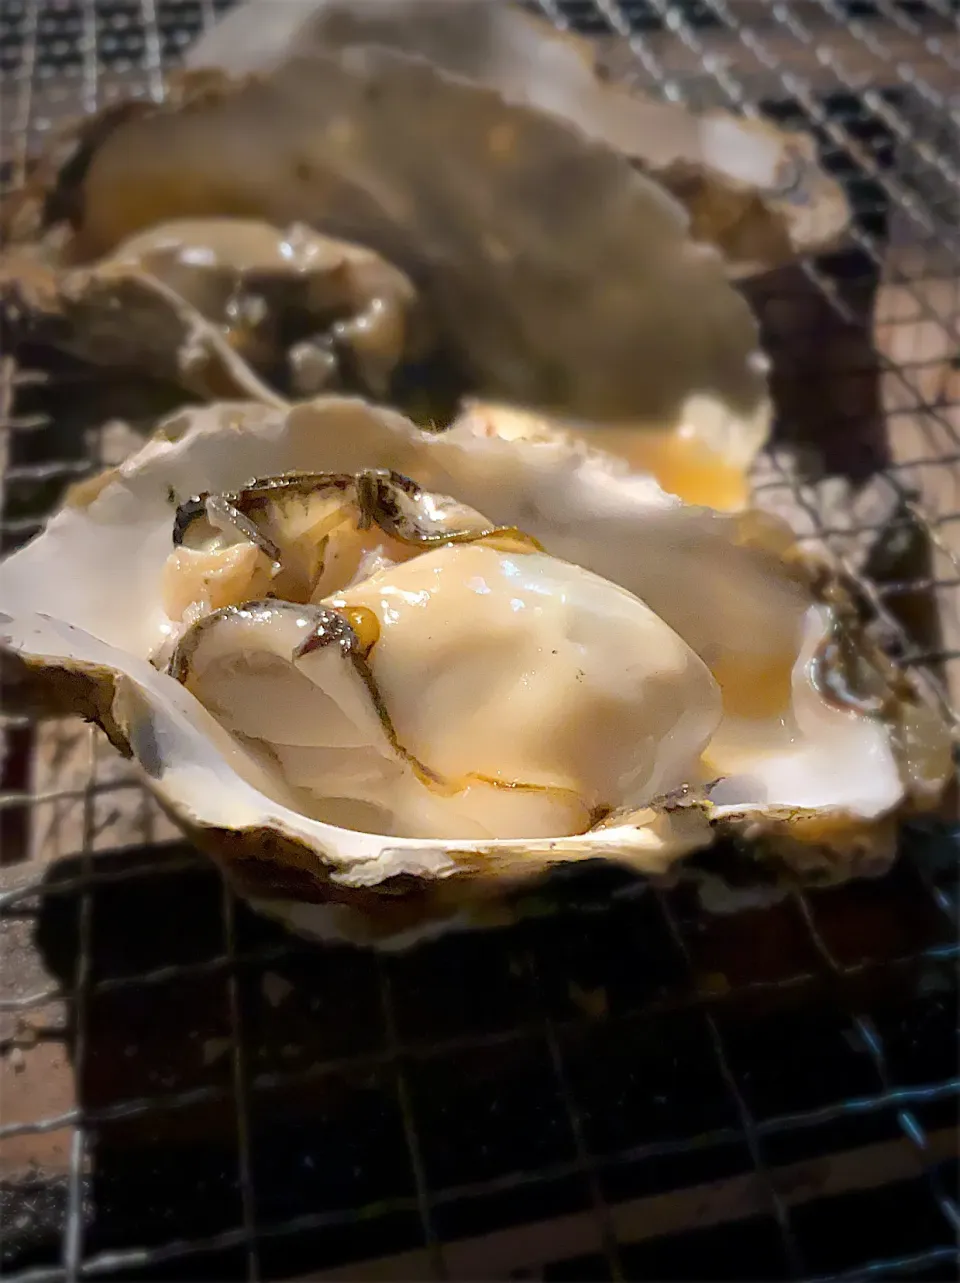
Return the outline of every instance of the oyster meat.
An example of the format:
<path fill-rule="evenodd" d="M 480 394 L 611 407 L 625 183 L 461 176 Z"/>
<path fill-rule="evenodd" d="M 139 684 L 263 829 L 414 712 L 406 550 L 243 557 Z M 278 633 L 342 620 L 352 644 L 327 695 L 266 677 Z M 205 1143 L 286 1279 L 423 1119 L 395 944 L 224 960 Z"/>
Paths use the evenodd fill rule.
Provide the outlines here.
<path fill-rule="evenodd" d="M 446 434 L 422 433 L 400 416 L 351 400 L 327 398 L 283 412 L 261 406 L 219 406 L 178 416 L 125 465 L 78 492 L 38 538 L 0 565 L 1 628 L 11 676 L 58 708 L 94 718 L 141 767 L 160 802 L 260 905 L 307 933 L 406 942 L 427 924 L 476 921 L 491 899 L 559 864 L 604 858 L 655 875 L 722 835 L 754 839 L 756 851 L 806 876 L 836 879 L 885 867 L 893 856 L 896 816 L 934 801 L 951 772 L 949 737 L 936 715 L 866 641 L 843 587 L 799 556 L 786 529 L 756 514 L 725 515 L 682 504 L 624 465 L 561 436 L 507 442 L 463 424 Z"/>
<path fill-rule="evenodd" d="M 684 783 L 721 712 L 719 694 L 704 664 L 633 595 L 578 569 L 536 552 L 507 553 L 487 544 L 449 545 L 370 575 L 310 608 L 269 600 L 225 608 L 202 618 L 180 639 L 170 670 L 229 729 L 274 757 L 286 782 L 309 796 L 302 809 L 327 823 L 392 836 L 432 839 L 560 837 L 583 832 L 615 810 L 632 810 Z"/>
<path fill-rule="evenodd" d="M 583 831 L 600 818 L 681 786 L 720 713 L 719 694 L 702 662 L 632 594 L 545 554 L 518 530 L 493 527 L 474 511 L 425 493 L 398 474 L 366 472 L 352 476 L 297 473 L 259 481 L 233 496 L 199 496 L 179 508 L 162 586 L 165 611 L 177 630 L 168 669 L 231 729 L 276 758 L 285 781 L 311 795 L 304 809 L 327 822 L 401 836 L 464 838 L 558 836 Z M 649 667 L 637 662 L 638 652 L 658 657 Z M 636 737 L 638 717 L 649 732 Z"/>
<path fill-rule="evenodd" d="M 95 364 L 150 373 L 206 398 L 247 396 L 279 404 L 284 391 L 300 397 L 345 388 L 385 398 L 397 367 L 426 355 L 429 342 L 414 288 L 406 276 L 369 250 L 325 237 L 298 223 L 283 231 L 253 219 L 203 218 L 160 224 L 131 237 L 91 267 L 57 270 L 35 256 L 12 254 L 0 260 L 0 313 L 9 329 L 49 343 Z"/>
<path fill-rule="evenodd" d="M 291 52 L 379 46 L 426 59 L 446 71 L 498 89 L 509 100 L 526 102 L 561 118 L 622 153 L 670 190 L 688 208 L 694 235 L 719 247 L 735 276 L 769 270 L 800 254 L 824 251 L 838 241 L 849 223 L 849 206 L 841 186 L 822 171 L 813 138 L 719 110 L 698 114 L 674 103 L 656 101 L 615 81 L 598 60 L 596 46 L 504 0 L 367 0 L 359 6 L 350 0 L 297 0 L 278 5 L 271 0 L 248 0 L 224 16 L 187 54 L 187 65 L 196 68 L 217 68 L 237 75 L 277 68 Z"/>

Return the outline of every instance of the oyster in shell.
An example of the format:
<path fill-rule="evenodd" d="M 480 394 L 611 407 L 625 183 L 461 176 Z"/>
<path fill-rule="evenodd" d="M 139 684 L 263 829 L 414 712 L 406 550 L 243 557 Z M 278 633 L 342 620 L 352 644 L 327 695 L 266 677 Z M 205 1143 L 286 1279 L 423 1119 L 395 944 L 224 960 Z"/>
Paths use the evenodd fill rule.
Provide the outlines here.
<path fill-rule="evenodd" d="M 754 514 L 727 516 L 681 504 L 619 462 L 563 437 L 507 442 L 462 425 L 446 434 L 422 433 L 399 415 L 328 397 L 285 413 L 248 404 L 183 413 L 121 467 L 76 492 L 39 537 L 0 565 L 2 633 L 11 675 L 58 708 L 91 717 L 139 764 L 160 802 L 260 905 L 305 932 L 398 942 L 445 921 L 474 922 L 492 899 L 559 864 L 602 858 L 656 875 L 724 833 L 752 837 L 761 851 L 806 875 L 837 878 L 881 867 L 891 858 L 895 815 L 935 799 L 950 771 L 950 742 L 937 718 L 865 642 L 841 590 L 798 558 L 787 530 Z M 425 479 L 427 491 L 395 470 Z"/>
<path fill-rule="evenodd" d="M 584 421 L 671 429 L 702 412 L 751 423 L 770 418 L 764 369 L 750 308 L 728 283 L 718 253 L 689 239 L 684 211 L 618 153 L 550 114 L 390 49 L 366 47 L 292 57 L 268 75 L 237 80 L 197 71 L 172 86 L 168 102 L 116 105 L 79 128 L 68 148 L 51 155 L 6 213 L 13 235 L 65 231 L 61 261 L 88 262 L 114 252 L 128 237 L 170 220 L 216 217 L 258 218 L 282 228 L 299 221 L 367 246 L 397 265 L 420 288 L 438 330 L 473 389 L 491 399 L 556 411 Z"/>
<path fill-rule="evenodd" d="M 323 236 L 300 224 L 282 231 L 256 220 L 207 218 L 160 224 L 126 240 L 93 266 L 58 271 L 35 256 L 12 254 L 0 260 L 0 312 L 8 332 L 47 342 L 95 364 L 149 373 L 209 399 L 247 397 L 279 404 L 283 390 L 301 397 L 344 388 L 385 397 L 398 366 L 425 356 L 430 342 L 410 279 L 371 251 Z"/>
<path fill-rule="evenodd" d="M 561 117 L 594 138 L 618 150 L 670 190 L 689 210 L 694 236 L 718 246 L 736 276 L 769 270 L 800 254 L 831 248 L 847 228 L 850 213 L 842 187 L 821 170 L 813 138 L 718 110 L 697 114 L 675 103 L 659 102 L 614 82 L 598 60 L 596 46 L 502 0 L 367 0 L 359 5 L 349 0 L 296 0 L 279 5 L 272 0 L 248 0 L 227 14 L 187 53 L 187 66 L 244 74 L 276 68 L 291 51 L 379 46 L 427 59 L 444 70 L 496 88 L 509 100 L 522 101 Z"/>

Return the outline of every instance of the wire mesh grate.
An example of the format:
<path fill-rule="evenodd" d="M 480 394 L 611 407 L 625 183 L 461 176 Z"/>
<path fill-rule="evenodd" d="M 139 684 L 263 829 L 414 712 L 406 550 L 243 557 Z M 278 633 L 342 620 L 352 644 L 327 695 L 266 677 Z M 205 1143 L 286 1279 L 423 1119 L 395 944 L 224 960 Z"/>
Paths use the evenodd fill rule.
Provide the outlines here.
<path fill-rule="evenodd" d="M 301 945 L 233 901 L 213 871 L 184 847 L 125 766 L 87 726 L 5 716 L 0 807 L 3 992 L 0 998 L 0 1189 L 4 1267 L 20 1278 L 658 1278 L 948 1279 L 957 1277 L 957 829 L 950 817 L 906 833 L 903 857 L 887 878 L 715 914 L 690 887 L 659 895 L 609 870 L 570 883 L 556 911 L 500 932 L 445 939 L 394 959 Z M 825 164 L 845 182 L 858 213 L 850 248 L 748 285 L 772 359 L 780 423 L 756 480 L 757 495 L 856 574 L 886 642 L 955 711 L 960 651 L 960 371 L 960 33 L 954 0 L 623 0 L 540 0 L 550 20 L 595 35 L 617 73 L 675 99 L 760 112 L 816 135 Z M 162 70 L 230 0 L 7 0 L 0 15 L 0 136 L 10 182 L 58 121 L 127 93 L 162 94 Z M 122 458 L 136 440 L 136 393 L 66 364 L 53 375 L 23 352 L 0 376 L 0 539 L 6 551 L 33 535 L 68 483 Z M 873 323 L 884 291 L 886 328 Z"/>

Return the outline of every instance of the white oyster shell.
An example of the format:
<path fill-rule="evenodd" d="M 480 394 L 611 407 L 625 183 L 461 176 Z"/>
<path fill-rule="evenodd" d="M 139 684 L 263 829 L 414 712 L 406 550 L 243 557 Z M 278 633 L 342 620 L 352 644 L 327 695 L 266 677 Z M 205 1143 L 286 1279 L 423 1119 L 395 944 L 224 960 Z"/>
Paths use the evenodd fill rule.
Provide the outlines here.
<path fill-rule="evenodd" d="M 857 654 L 855 690 L 846 691 L 847 668 L 824 663 L 827 642 L 858 652 L 857 637 L 838 631 L 837 608 L 817 602 L 808 575 L 792 561 L 788 537 L 751 514 L 734 517 L 682 505 L 621 463 L 555 432 L 512 442 L 492 435 L 474 418 L 441 435 L 420 432 L 400 416 L 348 399 L 325 398 L 286 412 L 259 406 L 219 406 L 175 417 L 125 465 L 77 491 L 37 539 L 0 565 L 0 633 L 15 676 L 38 683 L 61 708 L 94 718 L 140 764 L 156 796 L 190 835 L 237 874 L 264 862 L 279 873 L 269 912 L 287 913 L 282 899 L 322 899 L 325 904 L 299 905 L 292 917 L 299 929 L 408 940 L 412 927 L 451 919 L 557 863 L 603 858 L 654 874 L 713 839 L 716 828 L 760 836 L 795 867 L 846 873 L 879 854 L 877 823 L 906 803 L 935 796 L 949 769 L 949 746 L 941 730 L 866 653 Z M 611 815 L 596 829 L 574 836 L 515 839 L 397 837 L 342 828 L 305 815 L 295 789 L 220 725 L 189 691 L 147 661 L 171 626 L 159 597 L 176 505 L 197 492 L 239 490 L 251 477 L 290 471 L 356 472 L 371 467 L 395 469 L 486 514 L 497 526 L 519 527 L 541 540 L 549 554 L 589 569 L 638 596 L 702 661 L 721 690 L 723 715 L 686 782 L 696 785 L 699 772 L 720 777 L 710 800 L 644 797 L 645 808 Z M 694 698 L 710 706 L 711 682 Z M 399 881 L 410 896 L 385 895 Z"/>

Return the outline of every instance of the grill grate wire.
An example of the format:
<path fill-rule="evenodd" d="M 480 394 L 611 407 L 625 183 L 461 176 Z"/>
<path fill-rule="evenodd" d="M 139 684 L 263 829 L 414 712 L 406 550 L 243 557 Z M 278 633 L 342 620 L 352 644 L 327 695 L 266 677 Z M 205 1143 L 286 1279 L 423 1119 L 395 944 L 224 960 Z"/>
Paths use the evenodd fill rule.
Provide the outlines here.
<path fill-rule="evenodd" d="M 0 812 L 4 977 L 0 1009 L 0 1188 L 17 1279 L 370 1277 L 361 1262 L 390 1256 L 390 1278 L 954 1278 L 957 1272 L 956 1129 L 956 828 L 947 821 L 913 830 L 896 871 L 881 882 L 807 893 L 721 919 L 703 913 L 686 889 L 657 894 L 605 872 L 577 892 L 577 909 L 489 936 L 441 942 L 403 960 L 305 948 L 251 915 L 173 836 L 145 794 L 90 729 L 5 715 Z M 857 200 L 853 252 L 803 264 L 788 281 L 844 334 L 864 325 L 852 286 L 883 271 L 894 221 L 930 256 L 953 293 L 946 315 L 906 276 L 918 315 L 960 341 L 959 22 L 951 0 L 782 0 L 762 8 L 755 0 L 540 0 L 547 17 L 628 49 L 640 81 L 674 99 L 767 113 L 810 130 Z M 61 119 L 132 91 L 160 97 L 164 66 L 228 4 L 214 0 L 7 0 L 0 21 L 3 155 L 14 183 L 43 135 Z M 925 477 L 950 474 L 960 459 L 960 390 L 932 399 L 913 383 L 906 413 L 922 419 L 931 447 L 888 460 L 878 478 L 897 501 L 885 535 L 922 528 L 934 552 L 898 577 L 859 579 L 896 652 L 950 707 L 956 639 L 919 635 L 903 605 L 934 589 L 956 611 L 960 575 L 952 526 L 960 517 Z M 0 382 L 0 538 L 7 549 L 31 536 L 66 484 L 116 460 L 126 446 L 78 415 L 93 386 L 78 370 L 47 376 L 5 357 Z M 757 495 L 785 495 L 842 562 L 852 541 L 815 475 L 799 474 L 773 449 Z M 841 432 L 865 412 L 830 406 L 829 430 Z M 882 1210 L 882 1187 L 895 1192 L 900 1224 Z M 886 359 L 883 377 L 917 377 L 908 367 Z M 849 1244 L 829 1246 L 839 1215 Z"/>

